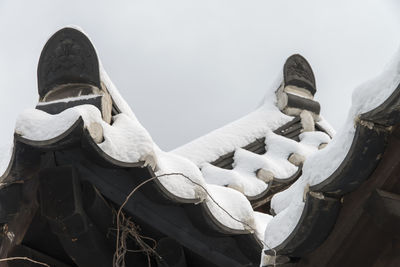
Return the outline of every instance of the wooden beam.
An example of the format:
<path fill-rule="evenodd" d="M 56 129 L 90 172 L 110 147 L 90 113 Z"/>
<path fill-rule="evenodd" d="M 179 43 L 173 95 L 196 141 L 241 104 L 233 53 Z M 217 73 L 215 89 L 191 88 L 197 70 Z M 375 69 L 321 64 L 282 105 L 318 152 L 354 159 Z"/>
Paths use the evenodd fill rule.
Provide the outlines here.
<path fill-rule="evenodd" d="M 380 189 L 376 189 L 371 195 L 366 204 L 364 208 L 371 217 L 374 223 L 385 233 L 399 237 L 400 237 L 400 227 L 399 229 L 400 221 L 400 195 L 388 192 Z"/>

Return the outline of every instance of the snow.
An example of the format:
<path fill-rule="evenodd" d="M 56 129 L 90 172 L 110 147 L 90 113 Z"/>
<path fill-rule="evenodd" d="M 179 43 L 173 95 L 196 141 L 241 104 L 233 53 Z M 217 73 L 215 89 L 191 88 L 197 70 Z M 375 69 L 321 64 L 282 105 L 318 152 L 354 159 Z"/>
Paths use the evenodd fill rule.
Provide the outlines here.
<path fill-rule="evenodd" d="M 309 156 L 317 151 L 320 144 L 330 142 L 330 137 L 324 133 L 304 133 L 300 135 L 301 143 L 273 133 L 274 130 L 293 119 L 293 117 L 284 114 L 277 108 L 276 90 L 281 87 L 283 79 L 282 70 L 266 92 L 262 102 L 255 111 L 229 124 L 178 148 L 171 152 L 182 156 L 194 162 L 202 171 L 205 181 L 209 184 L 224 186 L 235 189 L 249 197 L 253 197 L 263 193 L 269 185 L 257 178 L 256 174 L 259 169 L 263 169 L 272 173 L 275 179 L 286 179 L 294 175 L 299 168 L 287 160 L 291 154 L 298 154 L 305 157 Z M 254 141 L 259 138 L 265 138 L 267 152 L 263 155 L 259 155 L 240 148 Z M 232 170 L 223 169 L 209 164 L 224 155 L 234 151 L 234 161 Z M 329 124 L 325 123 L 328 128 Z"/>
<path fill-rule="evenodd" d="M 94 98 L 101 96 L 96 94 L 94 95 L 83 95 L 75 97 L 70 97 L 61 99 L 53 100 L 54 101 L 40 102 L 36 105 L 38 106 L 44 106 L 49 104 L 60 103 L 67 103 L 73 101 L 86 100 Z"/>
<path fill-rule="evenodd" d="M 153 156 L 158 168 L 157 175 L 169 173 L 181 173 L 188 176 L 190 180 L 180 175 L 170 175 L 159 178 L 160 183 L 171 193 L 181 199 L 195 199 L 199 201 L 205 201 L 215 219 L 224 225 L 233 229 L 246 229 L 242 224 L 234 220 L 212 201 L 204 189 L 208 191 L 220 205 L 237 219 L 253 226 L 253 211 L 249 202 L 245 196 L 234 190 L 221 187 L 217 188 L 206 184 L 198 167 L 190 161 L 172 153 L 164 152 L 155 145 L 150 136 L 134 116 L 128 116 L 123 113 L 114 116 L 112 126 L 102 120 L 100 112 L 94 105 L 81 105 L 65 110 L 55 116 L 37 109 L 29 109 L 21 113 L 18 117 L 15 132 L 26 139 L 37 141 L 43 141 L 52 139 L 61 135 L 71 127 L 81 117 L 86 127 L 92 123 L 98 123 L 103 128 L 104 141 L 97 145 L 109 156 L 120 161 L 130 163 L 138 162 L 148 155 Z M 2 169 L 6 168 L 7 164 L 2 162 Z M 9 162 L 6 156 L 2 161 Z"/>
<path fill-rule="evenodd" d="M 99 146 L 106 154 L 115 159 L 120 161 L 130 163 L 137 162 L 145 155 L 152 153 L 153 149 L 153 142 L 150 136 L 144 128 L 134 119 L 123 114 L 119 114 L 113 117 L 114 124 L 110 125 L 103 121 L 99 110 L 94 105 L 81 105 L 65 110 L 58 114 L 52 115 L 40 110 L 34 109 L 29 109 L 24 111 L 18 116 L 16 124 L 15 132 L 24 138 L 34 141 L 46 141 L 58 137 L 68 130 L 81 117 L 86 127 L 93 123 L 99 123 L 103 129 L 104 141 Z"/>
<path fill-rule="evenodd" d="M 213 185 L 208 185 L 207 189 L 212 198 L 208 197 L 205 202 L 211 213 L 217 220 L 227 227 L 231 229 L 240 230 L 246 230 L 253 231 L 253 229 L 256 229 L 254 217 L 254 213 L 250 203 L 244 195 L 237 191 L 229 188 Z M 220 206 L 224 207 L 222 210 Z M 219 205 L 215 204 L 216 201 Z"/>
<path fill-rule="evenodd" d="M 170 192 L 176 196 L 180 198 L 187 199 L 195 199 L 201 202 L 206 198 L 207 194 L 201 186 L 206 187 L 205 182 L 199 169 L 190 161 L 184 158 L 174 154 L 162 151 L 161 149 L 157 148 L 156 153 L 158 164 L 159 169 L 156 173 L 156 175 L 160 175 L 168 173 L 181 173 L 190 178 L 192 181 L 186 178 L 181 175 L 170 175 L 162 177 L 158 179 L 165 188 Z M 191 182 L 194 181 L 195 183 Z"/>
<path fill-rule="evenodd" d="M 329 143 L 330 137 L 324 133 L 302 133 L 300 143 L 295 141 L 273 133 L 274 130 L 293 119 L 294 118 L 284 114 L 277 108 L 275 91 L 279 88 L 282 82 L 282 76 L 281 72 L 276 80 L 267 91 L 265 96 L 260 106 L 253 112 L 229 124 L 178 148 L 171 152 L 189 159 L 193 162 L 200 168 L 207 183 L 233 188 L 241 192 L 247 196 L 255 196 L 263 192 L 267 189 L 268 185 L 256 177 L 257 170 L 262 169 L 272 172 L 276 179 L 285 179 L 290 177 L 296 173 L 299 168 L 288 161 L 289 156 L 294 153 L 307 157 L 318 150 L 318 146 L 322 143 Z M 234 157 L 233 170 L 228 170 L 213 166 L 209 163 L 230 152 L 234 152 Z M 259 155 L 240 148 L 260 138 L 265 138 L 265 142 L 267 147 L 267 152 L 263 155 Z"/>
<path fill-rule="evenodd" d="M 39 110 L 31 109 L 24 111 L 17 119 L 15 132 L 25 138 L 34 141 L 42 141 L 51 139 L 60 135 L 70 128 L 81 116 L 86 127 L 93 123 L 99 123 L 103 129 L 104 142 L 98 145 L 106 154 L 117 160 L 130 163 L 137 162 L 146 155 L 154 153 L 154 144 L 149 134 L 138 121 L 129 106 L 123 99 L 107 74 L 99 59 L 101 81 L 106 87 L 115 103 L 122 113 L 113 117 L 113 124 L 110 125 L 103 121 L 99 110 L 95 107 L 91 105 L 83 105 L 71 108 L 55 115 L 51 115 Z M 39 103 L 39 105 L 57 102 L 66 102 L 79 99 L 86 99 L 97 96 L 90 95 L 63 99 L 45 103 Z M 82 32 L 90 39 L 79 26 L 73 25 L 69 25 L 68 27 L 76 29 Z"/>
<path fill-rule="evenodd" d="M 27 139 L 34 141 L 40 141 L 49 140 L 58 136 L 66 132 L 81 116 L 86 123 L 92 123 L 101 120 L 101 115 L 99 110 L 95 107 L 91 105 L 82 105 L 64 111 L 56 115 L 52 115 L 40 110 L 34 109 L 29 109 L 25 110 L 18 116 L 15 129 L 15 133 Z"/>
<path fill-rule="evenodd" d="M 297 153 L 301 155 L 308 156 L 317 151 L 320 144 L 329 142 L 330 138 L 327 134 L 320 132 L 308 132 L 302 133 L 300 137 L 301 141 L 300 143 L 276 134 L 268 130 L 265 137 L 268 149 L 264 155 L 259 155 L 240 148 L 236 149 L 234 156 L 233 170 L 224 169 L 214 166 L 208 163 L 204 163 L 201 170 L 205 180 L 209 184 L 213 184 L 223 186 L 227 186 L 235 189 L 250 197 L 258 195 L 265 191 L 269 187 L 266 183 L 257 178 L 256 173 L 261 168 L 272 172 L 277 179 L 285 179 L 290 177 L 296 173 L 299 168 L 287 160 L 290 154 Z"/>
<path fill-rule="evenodd" d="M 264 233 L 267 226 L 272 219 L 273 217 L 271 215 L 255 211 L 254 214 L 254 215 L 256 230 L 257 237 L 261 240 L 265 239 L 264 238 Z"/>
<path fill-rule="evenodd" d="M 177 174 L 165 176 L 158 178 L 161 185 L 172 194 L 178 198 L 192 200 L 205 203 L 215 219 L 228 228 L 240 230 L 248 229 L 247 224 L 254 228 L 254 220 L 252 207 L 244 195 L 232 189 L 211 185 L 207 185 L 199 168 L 191 161 L 179 155 L 162 151 L 153 141 L 149 134 L 138 121 L 129 106 L 123 99 L 100 63 L 100 70 L 101 82 L 104 84 L 121 113 L 113 117 L 111 125 L 102 120 L 101 112 L 94 105 L 80 105 L 65 110 L 58 114 L 52 115 L 38 109 L 28 109 L 21 113 L 17 119 L 15 133 L 26 139 L 34 141 L 47 141 L 62 135 L 67 131 L 81 118 L 86 128 L 90 128 L 94 124 L 101 128 L 103 135 L 104 141 L 98 145 L 103 152 L 112 158 L 125 163 L 132 163 L 144 161 L 156 169 L 156 175 L 175 173 L 183 174 L 189 178 Z M 0 172 L 4 173 L 11 158 L 11 154 L 1 151 Z M 74 97 L 56 101 L 58 102 L 66 102 L 78 99 Z M 84 96 L 79 99 L 86 99 L 94 96 Z M 71 26 L 81 31 L 79 27 Z M 235 218 L 234 220 L 226 211 Z M 212 199 L 218 202 L 217 205 Z"/>
<path fill-rule="evenodd" d="M 294 174 L 297 170 L 297 167 L 290 163 L 286 158 L 282 158 L 278 157 L 272 153 L 267 151 L 265 155 L 259 155 L 248 151 L 243 149 L 238 149 L 235 153 L 235 169 L 239 170 L 243 173 L 252 173 L 255 175 L 256 171 L 262 168 L 269 171 L 273 173 L 275 178 L 287 178 Z"/>
<path fill-rule="evenodd" d="M 325 149 L 320 150 L 306 158 L 302 171 L 302 176 L 286 190 L 274 195 L 271 201 L 271 207 L 277 215 L 271 221 L 266 230 L 264 242 L 270 247 L 275 247 L 283 242 L 293 230 L 297 223 L 301 215 L 304 206 L 303 199 L 304 190 L 309 186 L 316 184 L 325 180 L 334 172 L 344 159 L 351 145 L 354 134 L 354 130 L 353 123 L 349 123 L 350 127 L 336 135 Z"/>
<path fill-rule="evenodd" d="M 304 208 L 304 204 L 302 201 L 294 202 L 294 203 L 278 214 L 271 219 L 266 227 L 264 237 L 264 241 L 268 249 L 274 248 L 281 244 L 293 231 L 296 227 L 297 223 L 301 217 L 302 212 Z"/>
<path fill-rule="evenodd" d="M 368 81 L 354 90 L 352 97 L 352 106 L 353 114 L 361 114 L 369 111 L 377 107 L 385 101 L 394 91 L 400 83 L 400 48 L 394 56 L 392 60 L 388 65 L 383 73 L 374 79 Z"/>
<path fill-rule="evenodd" d="M 100 112 L 94 105 L 80 105 L 66 110 L 56 115 L 49 114 L 40 110 L 30 109 L 23 112 L 18 116 L 15 132 L 25 138 L 34 141 L 43 141 L 58 137 L 70 128 L 81 117 L 85 126 L 97 122 L 103 128 L 104 141 L 97 145 L 109 156 L 120 161 L 130 163 L 137 162 L 149 155 L 154 157 L 158 168 L 157 175 L 169 173 L 181 173 L 188 176 L 190 180 L 180 175 L 170 175 L 159 178 L 160 183 L 171 193 L 180 198 L 187 199 L 195 199 L 200 202 L 205 201 L 215 219 L 224 225 L 233 229 L 246 229 L 243 225 L 234 220 L 209 198 L 204 188 L 217 200 L 220 205 L 236 218 L 248 224 L 253 225 L 252 208 L 245 196 L 234 190 L 228 189 L 222 187 L 218 188 L 206 184 L 198 167 L 190 161 L 175 154 L 162 151 L 156 146 L 147 132 L 134 117 L 128 116 L 123 113 L 114 116 L 112 126 L 102 120 Z M 2 168 L 8 164 L 1 164 Z M 5 161 L 8 161 L 4 156 Z"/>
<path fill-rule="evenodd" d="M 328 146 L 307 158 L 303 167 L 303 174 L 294 184 L 284 191 L 277 194 L 272 198 L 271 207 L 277 214 L 267 226 L 265 234 L 265 243 L 270 247 L 275 247 L 282 243 L 289 235 L 299 220 L 304 206 L 303 199 L 304 190 L 310 186 L 318 184 L 330 177 L 343 161 L 348 153 L 354 138 L 355 130 L 355 122 L 360 114 L 373 110 L 384 102 L 396 89 L 400 83 L 400 48 L 394 58 L 383 73 L 374 79 L 367 82 L 360 86 L 354 91 L 352 99 L 352 106 L 345 124 L 339 134 L 336 134 Z M 314 143 L 313 139 L 308 141 L 308 137 L 303 135 L 303 140 L 308 143 Z"/>
<path fill-rule="evenodd" d="M 317 147 L 321 144 L 325 143 L 329 143 L 331 140 L 331 139 L 326 133 L 318 131 L 313 131 L 315 132 L 306 132 L 302 133 L 299 135 L 300 143 L 304 145 L 310 146 Z"/>
<path fill-rule="evenodd" d="M 153 154 L 154 146 L 153 140 L 149 134 L 139 122 L 133 118 L 123 113 L 113 116 L 113 123 L 111 126 L 101 120 L 102 127 L 103 125 L 104 141 L 99 146 L 102 150 L 115 159 L 124 162 L 136 162 L 140 160 L 144 157 L 150 154 Z"/>
<path fill-rule="evenodd" d="M 202 173 L 206 182 L 209 184 L 213 184 L 223 186 L 228 186 L 241 192 L 247 196 L 254 196 L 259 194 L 265 191 L 269 187 L 266 183 L 260 180 L 255 176 L 255 172 L 249 172 L 233 170 L 229 170 L 217 167 L 210 164 L 206 164 L 202 169 Z"/>
<path fill-rule="evenodd" d="M 292 153 L 296 153 L 305 156 L 309 155 L 316 151 L 316 147 L 307 146 L 297 142 L 294 140 L 269 132 L 266 136 L 266 141 L 265 141 L 268 146 L 267 154 L 278 158 L 282 158 L 287 159 Z"/>
<path fill-rule="evenodd" d="M 185 157 L 194 162 L 197 166 L 202 167 L 205 163 L 214 161 L 224 154 L 231 152 L 252 142 L 258 138 L 265 137 L 266 133 L 277 128 L 293 119 L 293 117 L 288 116 L 280 112 L 278 108 L 272 103 L 267 102 L 253 112 L 242 118 L 197 139 L 174 150 L 172 152 Z"/>
<path fill-rule="evenodd" d="M 122 113 L 113 117 L 113 124 L 109 125 L 102 120 L 100 112 L 97 108 L 91 105 L 81 105 L 66 110 L 56 115 L 48 114 L 40 110 L 30 109 L 23 112 L 17 119 L 16 132 L 23 137 L 35 141 L 43 141 L 58 137 L 71 127 L 79 118 L 83 119 L 85 126 L 95 122 L 102 126 L 104 135 L 104 142 L 98 145 L 106 154 L 115 159 L 125 162 L 138 162 L 146 155 L 154 156 L 158 168 L 157 175 L 169 173 L 181 173 L 188 176 L 190 180 L 180 175 L 170 175 L 159 178 L 160 183 L 171 193 L 180 198 L 187 199 L 195 199 L 200 202 L 206 199 L 206 203 L 214 217 L 222 224 L 233 229 L 245 229 L 242 223 L 237 222 L 228 215 L 217 205 L 211 200 L 204 189 L 205 188 L 222 207 L 239 220 L 253 226 L 253 211 L 249 202 L 245 196 L 234 190 L 222 187 L 207 185 L 198 167 L 190 161 L 177 155 L 160 150 L 153 142 L 146 130 L 133 118 Z"/>
<path fill-rule="evenodd" d="M 344 128 L 330 141 L 330 136 L 320 132 L 305 132 L 300 135 L 300 142 L 288 139 L 271 132 L 275 129 L 293 119 L 279 111 L 275 104 L 275 91 L 281 82 L 281 77 L 267 92 L 262 104 L 253 112 L 242 118 L 193 141 L 171 152 L 162 151 L 153 141 L 150 135 L 139 122 L 110 79 L 100 63 L 101 81 L 107 88 L 114 102 L 122 113 L 113 117 L 111 125 L 103 121 L 100 111 L 92 105 L 83 105 L 70 108 L 56 115 L 48 114 L 40 110 L 32 109 L 24 111 L 17 119 L 15 132 L 25 138 L 34 141 L 50 140 L 61 135 L 71 127 L 81 117 L 86 128 L 95 122 L 103 129 L 104 141 L 98 145 L 107 155 L 117 160 L 128 163 L 134 163 L 145 159 L 154 163 L 157 168 L 156 174 L 181 173 L 190 178 L 179 175 L 168 175 L 158 179 L 161 185 L 172 194 L 181 199 L 196 200 L 205 204 L 214 218 L 228 228 L 238 230 L 255 230 L 258 237 L 262 237 L 265 228 L 264 239 L 267 247 L 273 248 L 284 242 L 297 225 L 304 208 L 303 196 L 304 190 L 325 180 L 335 171 L 342 162 L 350 148 L 355 133 L 354 122 L 358 115 L 377 107 L 390 96 L 400 82 L 400 50 L 390 68 L 378 78 L 359 87 L 353 95 L 353 105 Z M 256 177 L 256 171 L 261 168 L 272 172 L 276 178 L 287 178 L 294 174 L 298 168 L 289 162 L 288 158 L 293 152 L 306 157 L 303 168 L 303 175 L 289 188 L 273 197 L 271 205 L 277 215 L 274 217 L 253 211 L 250 203 L 244 195 L 254 196 L 266 190 L 268 185 Z M 233 170 L 222 169 L 208 164 L 223 155 L 234 150 L 234 159 Z M 240 148 L 262 137 L 266 139 L 267 151 L 264 155 L 255 154 Z M 0 173 L 4 173 L 11 158 L 10 150 L 0 151 Z M 332 137 L 335 133 L 322 117 L 319 123 Z M 330 143 L 324 150 L 317 150 L 320 143 Z"/>
<path fill-rule="evenodd" d="M 316 124 L 323 128 L 329 135 L 331 137 L 335 136 L 336 132 L 334 128 L 328 123 L 322 115 L 319 115 L 319 121 L 316 122 Z"/>
<path fill-rule="evenodd" d="M 244 195 L 235 190 L 220 186 L 206 184 L 199 168 L 190 161 L 177 155 L 156 149 L 156 153 L 158 161 L 158 166 L 160 170 L 156 172 L 156 175 L 161 175 L 167 173 L 181 173 L 190 178 L 190 180 L 180 175 L 170 175 L 158 178 L 159 180 L 166 189 L 178 197 L 186 199 L 196 199 L 199 203 L 204 201 L 213 217 L 224 226 L 236 230 L 249 230 L 248 224 L 251 228 L 255 228 L 252 208 L 250 203 Z"/>

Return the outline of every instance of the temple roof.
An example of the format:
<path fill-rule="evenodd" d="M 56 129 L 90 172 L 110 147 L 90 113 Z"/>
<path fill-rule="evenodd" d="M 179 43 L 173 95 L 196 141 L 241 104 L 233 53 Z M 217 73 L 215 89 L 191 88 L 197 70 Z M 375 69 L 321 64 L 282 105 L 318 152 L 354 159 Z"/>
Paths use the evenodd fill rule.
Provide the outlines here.
<path fill-rule="evenodd" d="M 230 237 L 248 236 L 242 243 L 251 247 L 250 252 L 237 245 L 252 266 L 258 265 L 255 255 L 263 255 L 262 264 L 267 265 L 277 261 L 277 255 L 285 259 L 289 257 L 300 257 L 312 251 L 327 238 L 340 210 L 340 198 L 355 189 L 369 177 L 378 164 L 394 125 L 399 124 L 400 64 L 400 54 L 396 55 L 392 64 L 379 76 L 356 89 L 353 96 L 353 103 L 344 127 L 337 135 L 320 114 L 320 106 L 313 96 L 317 95 L 315 77 L 308 62 L 300 55 L 291 56 L 284 65 L 282 73 L 266 92 L 263 102 L 257 109 L 244 117 L 176 149 L 169 152 L 161 150 L 152 139 L 150 134 L 141 124 L 111 81 L 98 59 L 97 54 L 88 37 L 78 29 L 64 28 L 51 37 L 42 54 L 38 70 L 40 101 L 36 107 L 22 112 L 17 119 L 13 148 L 7 163 L 0 167 L 2 189 L 38 174 L 43 168 L 43 153 L 50 152 L 82 171 L 86 168 L 94 174 L 98 163 L 119 172 L 123 169 L 145 169 L 149 178 L 154 176 L 154 194 L 162 194 L 165 206 L 187 205 L 182 214 L 202 225 L 198 230 L 211 229 Z M 78 71 L 88 74 L 70 81 L 70 76 L 76 77 L 76 69 L 70 70 L 63 62 L 76 58 L 55 57 L 61 46 L 76 44 L 75 51 L 90 51 L 88 70 L 84 68 Z M 211 246 L 212 242 L 203 241 L 191 230 L 187 230 L 187 237 L 175 236 L 182 245 L 201 254 L 201 249 L 190 243 L 200 242 Z M 121 204 L 123 197 L 118 197 L 102 183 L 115 178 L 99 175 L 100 192 L 115 203 Z M 60 63 L 65 69 L 55 68 L 54 79 L 47 80 L 42 77 L 45 70 Z M 127 207 L 127 211 L 145 220 L 149 220 L 145 213 L 136 213 Z M 171 237 L 173 226 L 158 230 Z M 226 266 L 231 255 L 227 255 L 217 266 Z M 54 60 L 50 63 L 44 60 L 48 54 Z M 161 227 L 159 222 L 148 222 L 154 227 Z M 201 211 L 195 215 L 192 210 L 199 206 Z M 66 97 L 64 93 L 74 91 L 74 95 Z M 231 266 L 241 265 L 232 259 Z M 93 66 L 98 66 L 99 72 L 93 71 Z M 91 183 L 96 184 L 96 179 L 89 178 Z M 175 223 L 179 229 L 180 218 Z"/>

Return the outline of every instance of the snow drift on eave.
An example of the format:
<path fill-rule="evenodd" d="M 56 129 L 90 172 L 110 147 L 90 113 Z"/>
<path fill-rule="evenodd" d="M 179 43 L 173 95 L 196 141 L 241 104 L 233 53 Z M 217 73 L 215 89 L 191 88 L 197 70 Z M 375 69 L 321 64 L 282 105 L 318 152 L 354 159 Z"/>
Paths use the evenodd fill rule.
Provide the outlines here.
<path fill-rule="evenodd" d="M 352 100 L 352 106 L 345 124 L 342 130 L 337 134 L 326 148 L 319 151 L 306 159 L 303 168 L 303 174 L 291 187 L 284 191 L 275 195 L 271 202 L 271 206 L 277 214 L 266 227 L 265 236 L 265 242 L 269 248 L 273 248 L 283 243 L 297 225 L 304 207 L 303 194 L 307 187 L 318 184 L 330 177 L 343 161 L 350 149 L 355 133 L 355 121 L 360 115 L 376 108 L 392 95 L 400 83 L 400 48 L 394 58 L 383 73 L 374 79 L 365 83 L 357 88 L 353 93 Z"/>

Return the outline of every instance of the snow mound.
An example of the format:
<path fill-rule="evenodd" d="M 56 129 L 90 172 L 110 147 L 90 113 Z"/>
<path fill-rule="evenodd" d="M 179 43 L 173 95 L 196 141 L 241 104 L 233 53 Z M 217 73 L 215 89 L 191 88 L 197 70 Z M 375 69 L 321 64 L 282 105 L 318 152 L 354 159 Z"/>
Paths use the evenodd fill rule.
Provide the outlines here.
<path fill-rule="evenodd" d="M 187 158 L 195 163 L 197 166 L 202 167 L 205 163 L 214 161 L 224 154 L 231 152 L 252 142 L 258 138 L 265 137 L 267 132 L 275 129 L 293 119 L 293 117 L 288 116 L 280 112 L 276 106 L 272 104 L 265 104 L 260 107 L 246 116 L 223 127 L 215 130 L 191 142 L 172 151 L 172 152 Z"/>
<path fill-rule="evenodd" d="M 206 200 L 206 204 L 212 215 L 220 222 L 231 229 L 240 230 L 246 230 L 251 231 L 256 228 L 255 223 L 254 217 L 254 213 L 250 203 L 244 195 L 237 191 L 229 188 L 213 185 L 208 185 L 207 189 L 210 195 Z"/>
<path fill-rule="evenodd" d="M 158 178 L 159 180 L 164 187 L 170 192 L 176 196 L 183 199 L 195 199 L 199 202 L 203 201 L 207 196 L 207 195 L 203 188 L 205 188 L 206 184 L 200 171 L 193 163 L 186 159 L 177 155 L 163 151 L 158 148 L 156 152 L 159 170 L 155 173 L 159 175 L 171 173 L 180 173 L 188 177 L 187 178 L 181 175 L 170 175 Z"/>
<path fill-rule="evenodd" d="M 208 163 L 204 163 L 202 169 L 203 176 L 207 183 L 223 186 L 227 186 L 235 189 L 249 197 L 254 197 L 262 193 L 267 190 L 268 184 L 261 180 L 257 176 L 257 171 L 263 169 L 272 173 L 275 179 L 286 179 L 292 176 L 298 171 L 298 167 L 291 163 L 288 159 L 291 154 L 296 153 L 305 157 L 309 156 L 318 150 L 318 146 L 322 143 L 329 143 L 330 137 L 326 134 L 322 132 L 305 132 L 300 135 L 301 142 L 299 142 L 280 136 L 269 130 L 265 134 L 267 148 L 267 152 L 262 155 L 257 154 L 241 148 L 237 148 L 234 153 L 234 161 L 232 170 L 225 169 L 217 167 Z"/>
<path fill-rule="evenodd" d="M 150 136 L 137 120 L 122 113 L 113 117 L 113 124 L 110 125 L 103 121 L 99 110 L 94 105 L 82 105 L 67 109 L 58 114 L 52 115 L 40 110 L 34 109 L 29 109 L 24 111 L 18 116 L 15 129 L 15 133 L 26 139 L 33 141 L 46 141 L 56 138 L 61 135 L 69 129 L 81 118 L 84 123 L 84 127 L 88 127 L 95 122 L 100 125 L 103 131 L 104 141 L 98 145 L 107 155 L 119 161 L 130 163 L 134 163 L 140 161 L 145 155 L 153 153 L 153 142 Z"/>

